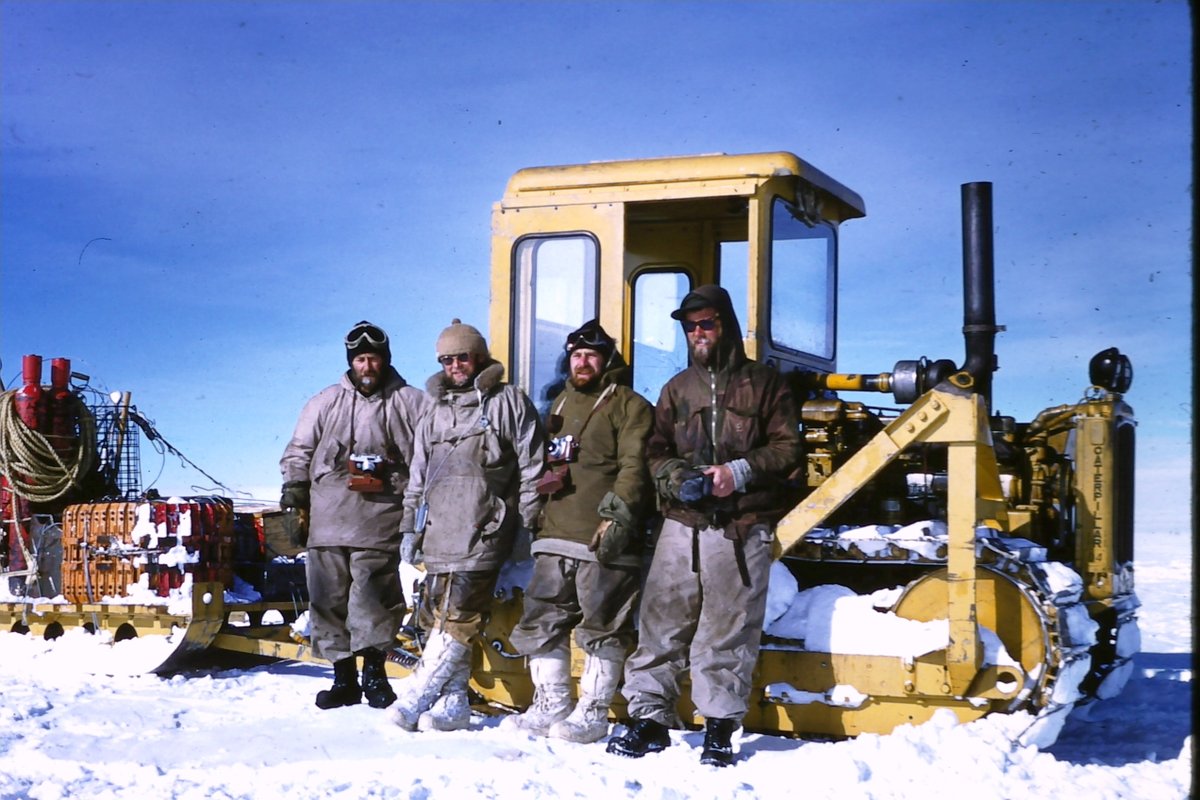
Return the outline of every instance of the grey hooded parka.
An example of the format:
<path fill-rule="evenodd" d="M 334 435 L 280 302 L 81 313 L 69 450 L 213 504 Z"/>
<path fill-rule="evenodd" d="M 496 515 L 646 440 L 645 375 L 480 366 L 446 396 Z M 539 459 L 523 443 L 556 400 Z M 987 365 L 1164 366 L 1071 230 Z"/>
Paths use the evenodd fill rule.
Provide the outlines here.
<path fill-rule="evenodd" d="M 351 547 L 392 551 L 398 548 L 403 496 L 408 479 L 416 424 L 426 406 L 427 398 L 419 389 L 409 386 L 393 367 L 385 369 L 379 389 L 368 396 L 361 395 L 346 372 L 337 383 L 319 392 L 304 406 L 291 439 L 279 463 L 284 482 L 311 482 L 309 547 Z M 375 494 L 348 490 L 350 454 L 389 455 L 392 464 L 384 491 Z"/>
<path fill-rule="evenodd" d="M 536 409 L 521 389 L 502 382 L 504 367 L 490 359 L 476 376 L 472 386 L 456 389 L 442 371 L 434 374 L 426 384 L 433 403 L 417 428 L 411 476 L 405 497 L 402 531 L 417 531 L 419 517 L 424 516 L 421 546 L 427 570 L 433 573 L 484 571 L 499 568 L 510 555 L 518 527 L 534 530 L 541 505 L 535 488 L 545 464 L 545 437 Z"/>

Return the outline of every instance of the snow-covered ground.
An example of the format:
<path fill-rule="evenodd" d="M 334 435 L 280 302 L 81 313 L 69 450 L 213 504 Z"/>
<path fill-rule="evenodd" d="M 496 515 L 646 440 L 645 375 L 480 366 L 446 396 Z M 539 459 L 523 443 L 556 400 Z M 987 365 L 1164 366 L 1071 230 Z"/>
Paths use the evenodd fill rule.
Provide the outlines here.
<path fill-rule="evenodd" d="M 312 703 L 313 694 L 329 682 L 328 668 L 286 662 L 249 669 L 206 669 L 164 678 L 130 673 L 157 659 L 154 642 L 127 642 L 108 648 L 82 633 L 70 633 L 51 646 L 35 638 L 0 632 L 0 799 L 146 798 L 192 800 L 215 798 L 457 798 L 470 797 L 589 798 L 897 798 L 906 797 L 1035 798 L 1068 796 L 1154 800 L 1191 796 L 1192 620 L 1191 541 L 1184 535 L 1151 534 L 1138 536 L 1137 580 L 1143 646 L 1129 684 L 1120 697 L 1075 710 L 1054 745 L 1045 750 L 1016 743 L 1030 723 L 1028 715 L 993 716 L 964 726 L 942 716 L 921 727 L 903 726 L 888 736 L 866 735 L 843 742 L 807 742 L 754 734 L 740 735 L 738 763 L 725 770 L 698 765 L 700 732 L 675 732 L 673 748 L 636 761 L 606 755 L 603 744 L 576 745 L 500 731 L 496 719 L 477 717 L 470 732 L 409 734 L 387 724 L 383 713 L 364 706 L 319 712 Z"/>

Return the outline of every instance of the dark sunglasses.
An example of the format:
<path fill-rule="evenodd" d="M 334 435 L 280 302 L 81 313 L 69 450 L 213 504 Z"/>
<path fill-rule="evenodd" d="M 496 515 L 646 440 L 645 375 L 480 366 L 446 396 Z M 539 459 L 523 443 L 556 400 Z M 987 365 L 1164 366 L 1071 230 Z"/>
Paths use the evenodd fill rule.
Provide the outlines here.
<path fill-rule="evenodd" d="M 471 358 L 471 354 L 466 352 L 457 354 L 439 356 L 437 360 L 442 366 L 448 366 L 455 363 L 456 361 L 460 363 L 468 363 Z"/>
<path fill-rule="evenodd" d="M 695 321 L 687 320 L 682 320 L 681 325 L 685 333 L 691 333 L 698 327 L 705 331 L 710 331 L 714 330 L 720 317 L 711 317 Z"/>

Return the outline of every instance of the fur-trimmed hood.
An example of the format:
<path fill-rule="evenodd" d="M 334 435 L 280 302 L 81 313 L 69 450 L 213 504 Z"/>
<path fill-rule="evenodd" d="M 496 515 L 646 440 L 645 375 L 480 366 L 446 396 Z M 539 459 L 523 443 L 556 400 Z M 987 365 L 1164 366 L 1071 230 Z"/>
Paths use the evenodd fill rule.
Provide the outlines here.
<path fill-rule="evenodd" d="M 435 400 L 440 400 L 450 391 L 465 391 L 472 388 L 481 394 L 488 394 L 502 382 L 504 375 L 504 366 L 494 359 L 489 359 L 476 375 L 471 387 L 458 387 L 453 386 L 444 371 L 440 370 L 429 377 L 426 383 L 426 391 Z"/>

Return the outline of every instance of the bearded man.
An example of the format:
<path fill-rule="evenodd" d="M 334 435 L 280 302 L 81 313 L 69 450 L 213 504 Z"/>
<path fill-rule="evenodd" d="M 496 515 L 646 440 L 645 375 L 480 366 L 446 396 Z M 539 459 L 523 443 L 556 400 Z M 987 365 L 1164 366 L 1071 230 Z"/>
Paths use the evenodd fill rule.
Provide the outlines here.
<path fill-rule="evenodd" d="M 297 544 L 307 546 L 306 568 L 313 644 L 316 654 L 334 663 L 333 686 L 316 694 L 316 706 L 326 709 L 358 704 L 365 693 L 370 706 L 384 709 L 396 699 L 385 673 L 386 652 L 392 649 L 406 608 L 398 573 L 402 503 L 412 459 L 415 427 L 428 402 L 424 393 L 408 384 L 391 365 L 390 345 L 385 331 L 362 320 L 344 338 L 348 368 L 339 382 L 321 391 L 306 404 L 280 462 L 284 482 L 280 506 L 295 515 L 306 511 L 311 521 L 308 529 L 296 524 Z M 357 658 L 363 659 L 362 684 L 358 677 Z"/>
<path fill-rule="evenodd" d="M 680 321 L 689 345 L 691 365 L 663 386 L 646 455 L 657 487 L 664 520 L 646 582 L 640 613 L 639 646 L 627 663 L 624 690 L 632 723 L 626 733 L 609 741 L 608 752 L 632 758 L 659 751 L 671 744 L 668 729 L 678 725 L 679 678 L 690 668 L 692 702 L 706 721 L 701 763 L 724 767 L 734 762 L 732 738 L 746 712 L 762 633 L 775 524 L 795 503 L 799 490 L 793 478 L 802 456 L 797 410 L 785 380 L 775 369 L 746 359 L 741 330 L 727 291 L 708 284 L 689 292 L 671 316 Z"/>
<path fill-rule="evenodd" d="M 635 636 L 634 621 L 642 561 L 643 517 L 653 495 L 645 461 L 645 447 L 652 425 L 652 406 L 627 385 L 632 377 L 612 338 L 594 319 L 568 335 L 565 346 L 570 370 L 566 387 L 551 404 L 546 426 L 552 436 L 548 473 L 539 488 L 546 500 L 539 534 L 531 549 L 535 559 L 533 575 L 524 595 L 523 616 L 509 639 L 518 652 L 527 656 L 535 690 L 534 703 L 522 714 L 505 718 L 501 726 L 577 742 L 595 742 L 607 735 L 609 707 Z M 573 702 L 570 681 L 570 636 L 585 654 L 578 703 Z"/>
<path fill-rule="evenodd" d="M 411 478 L 404 500 L 400 559 L 411 565 L 422 559 L 426 568 L 425 601 L 420 608 L 420 625 L 430 633 L 419 664 L 399 685 L 398 698 L 391 710 L 391 721 L 408 730 L 458 730 L 470 725 L 468 692 L 472 645 L 483 630 L 501 569 L 536 527 L 541 503 L 536 487 L 545 463 L 545 437 L 536 409 L 522 390 L 503 381 L 504 366 L 492 357 L 479 330 L 456 319 L 438 337 L 435 348 L 440 369 L 425 384 L 432 402 L 416 430 Z"/>

